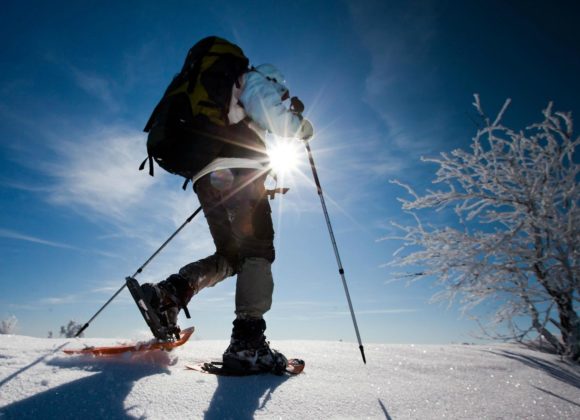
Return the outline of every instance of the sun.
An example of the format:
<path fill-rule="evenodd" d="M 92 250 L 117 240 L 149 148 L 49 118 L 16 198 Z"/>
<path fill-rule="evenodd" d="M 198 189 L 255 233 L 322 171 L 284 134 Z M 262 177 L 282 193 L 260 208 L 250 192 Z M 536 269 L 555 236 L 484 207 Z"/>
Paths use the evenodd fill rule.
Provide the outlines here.
<path fill-rule="evenodd" d="M 298 145 L 296 141 L 279 140 L 271 144 L 268 149 L 268 153 L 270 161 L 270 166 L 275 173 L 281 176 L 286 175 L 294 171 L 297 167 L 299 163 Z"/>

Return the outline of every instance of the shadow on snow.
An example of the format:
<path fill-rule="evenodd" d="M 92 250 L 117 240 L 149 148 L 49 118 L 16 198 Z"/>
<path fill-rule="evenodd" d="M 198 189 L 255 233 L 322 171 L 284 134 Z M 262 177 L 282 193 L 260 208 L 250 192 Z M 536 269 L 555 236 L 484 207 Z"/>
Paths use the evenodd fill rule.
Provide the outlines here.
<path fill-rule="evenodd" d="M 544 360 L 538 357 L 529 356 L 506 350 L 500 351 L 491 351 L 491 353 L 505 357 L 514 360 L 518 361 L 528 366 L 542 371 L 555 379 L 577 388 L 580 388 L 580 371 L 578 370 L 578 366 L 572 365 L 563 361 L 559 364 Z"/>
<path fill-rule="evenodd" d="M 392 419 L 387 410 L 384 404 L 381 399 L 378 399 L 379 404 L 382 410 L 384 415 L 387 420 L 392 420 Z"/>
<path fill-rule="evenodd" d="M 265 374 L 261 375 L 241 377 L 230 377 L 218 376 L 218 385 L 211 400 L 210 405 L 204 416 L 204 420 L 233 419 L 253 419 L 257 410 L 263 409 L 270 400 L 276 388 L 290 378 L 287 376 L 278 376 Z"/>
<path fill-rule="evenodd" d="M 28 365 L 20 369 L 7 377 L 0 382 L 0 388 L 13 379 L 36 365 L 42 362 L 49 356 L 56 353 L 69 344 L 67 342 L 55 348 L 47 354 L 43 355 Z"/>
<path fill-rule="evenodd" d="M 108 418 L 112 419 L 135 418 L 130 412 L 133 407 L 125 407 L 124 402 L 131 391 L 136 381 L 148 376 L 164 373 L 170 373 L 167 367 L 170 363 L 169 357 L 161 352 L 155 356 L 156 360 L 148 360 L 98 359 L 84 356 L 68 358 L 58 358 L 47 362 L 48 366 L 68 367 L 74 369 L 82 369 L 88 372 L 97 372 L 92 375 L 63 384 L 0 408 L 0 419 L 64 419 L 71 418 L 87 420 Z M 50 375 L 47 373 L 47 382 L 50 382 Z"/>

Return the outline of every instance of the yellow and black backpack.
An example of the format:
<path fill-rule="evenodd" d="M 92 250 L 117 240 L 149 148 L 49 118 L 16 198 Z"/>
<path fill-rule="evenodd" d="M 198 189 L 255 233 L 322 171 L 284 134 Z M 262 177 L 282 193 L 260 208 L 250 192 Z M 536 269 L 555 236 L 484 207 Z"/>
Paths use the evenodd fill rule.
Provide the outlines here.
<path fill-rule="evenodd" d="M 219 132 L 219 127 L 229 126 L 228 115 L 233 86 L 241 75 L 248 70 L 249 60 L 238 46 L 224 39 L 213 36 L 202 39 L 189 50 L 182 69 L 173 79 L 167 88 L 162 98 L 155 108 L 144 129 L 148 134 L 147 146 L 148 158 L 140 165 L 142 170 L 149 161 L 149 173 L 153 176 L 153 160 L 169 172 L 183 176 L 188 180 L 216 157 L 221 146 L 219 141 L 207 140 L 212 136 L 205 136 L 199 133 Z"/>

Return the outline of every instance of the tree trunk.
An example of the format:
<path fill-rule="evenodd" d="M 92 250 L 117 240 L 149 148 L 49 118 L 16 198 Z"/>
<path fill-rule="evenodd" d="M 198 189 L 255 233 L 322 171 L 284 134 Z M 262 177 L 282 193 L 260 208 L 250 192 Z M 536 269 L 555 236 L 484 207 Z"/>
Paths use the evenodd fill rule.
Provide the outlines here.
<path fill-rule="evenodd" d="M 574 361 L 580 361 L 580 319 L 574 309 L 573 298 L 573 293 L 569 292 L 563 292 L 552 288 L 546 278 L 545 272 L 539 262 L 533 265 L 535 273 L 540 283 L 556 303 L 560 321 L 558 326 L 560 330 L 564 347 L 562 355 Z"/>
<path fill-rule="evenodd" d="M 522 291 L 521 298 L 525 301 L 532 319 L 532 325 L 535 330 L 539 333 L 541 337 L 545 338 L 554 348 L 558 354 L 564 354 L 565 348 L 557 337 L 556 337 L 546 329 L 544 324 L 540 322 L 538 310 L 528 297 L 525 291 Z"/>
<path fill-rule="evenodd" d="M 565 356 L 575 361 L 580 361 L 580 319 L 574 309 L 573 300 L 571 294 L 561 294 L 556 299 L 560 320 L 561 331 L 565 349 Z"/>

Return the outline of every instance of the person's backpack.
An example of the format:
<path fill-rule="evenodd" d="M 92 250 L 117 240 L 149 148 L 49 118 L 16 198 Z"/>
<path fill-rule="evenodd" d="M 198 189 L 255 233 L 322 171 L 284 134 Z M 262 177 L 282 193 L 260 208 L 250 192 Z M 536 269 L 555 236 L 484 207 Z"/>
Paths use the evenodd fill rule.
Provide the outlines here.
<path fill-rule="evenodd" d="M 215 133 L 219 128 L 229 125 L 228 115 L 233 85 L 237 82 L 239 76 L 248 70 L 249 61 L 240 48 L 224 39 L 213 36 L 199 41 L 189 51 L 182 69 L 173 79 L 167 88 L 162 98 L 155 108 L 144 129 L 148 134 L 147 147 L 148 157 L 140 166 L 141 171 L 149 161 L 149 173 L 153 176 L 153 160 L 168 172 L 184 176 L 188 181 L 200 170 L 218 156 L 222 143 L 211 139 L 212 135 L 202 135 L 208 130 Z"/>

